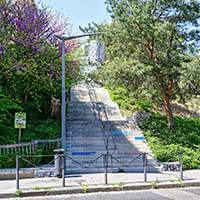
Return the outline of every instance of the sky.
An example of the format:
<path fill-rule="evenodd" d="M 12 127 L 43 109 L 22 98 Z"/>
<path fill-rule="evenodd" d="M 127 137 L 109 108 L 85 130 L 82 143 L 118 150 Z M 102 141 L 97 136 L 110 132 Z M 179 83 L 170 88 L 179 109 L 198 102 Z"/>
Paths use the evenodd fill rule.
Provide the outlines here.
<path fill-rule="evenodd" d="M 61 14 L 67 17 L 69 17 L 69 21 L 72 25 L 72 32 L 75 33 L 80 33 L 79 26 L 80 25 L 83 27 L 87 26 L 89 22 L 93 21 L 99 23 L 104 22 L 104 21 L 109 23 L 110 19 L 109 15 L 106 10 L 105 0 L 37 0 L 37 2 L 40 2 L 45 5 L 49 6 L 49 7 L 61 12 Z"/>

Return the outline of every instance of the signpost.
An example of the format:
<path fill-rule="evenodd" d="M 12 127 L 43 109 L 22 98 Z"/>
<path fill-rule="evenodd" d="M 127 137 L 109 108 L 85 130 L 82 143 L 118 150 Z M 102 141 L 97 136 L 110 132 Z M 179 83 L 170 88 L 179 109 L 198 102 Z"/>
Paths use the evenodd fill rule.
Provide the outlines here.
<path fill-rule="evenodd" d="M 25 129 L 26 127 L 26 113 L 22 112 L 16 112 L 15 115 L 15 125 L 14 123 L 15 128 L 18 128 L 19 130 L 18 139 L 18 143 L 22 142 L 21 141 L 21 129 Z"/>

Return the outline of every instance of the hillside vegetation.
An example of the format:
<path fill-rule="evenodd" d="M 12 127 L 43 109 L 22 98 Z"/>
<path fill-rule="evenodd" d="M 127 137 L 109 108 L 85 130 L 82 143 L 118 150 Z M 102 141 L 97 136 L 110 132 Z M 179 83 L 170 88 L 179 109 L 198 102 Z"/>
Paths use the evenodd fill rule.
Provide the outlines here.
<path fill-rule="evenodd" d="M 200 168 L 199 163 L 199 146 L 200 142 L 199 137 L 199 118 L 193 118 L 194 114 L 193 111 L 188 110 L 187 115 L 182 115 L 173 104 L 179 105 L 183 105 L 194 100 L 199 104 L 200 86 L 200 81 L 199 32 L 198 28 L 200 24 L 199 18 L 200 8 L 200 3 L 198 0 L 190 1 L 175 1 L 171 0 L 161 1 L 147 0 L 149 1 L 134 1 L 124 0 L 120 1 L 112 0 L 107 0 L 106 4 L 112 20 L 110 24 L 91 24 L 82 31 L 88 32 L 93 31 L 105 32 L 107 34 L 99 37 L 105 41 L 107 49 L 107 60 L 102 68 L 91 75 L 94 79 L 108 89 L 113 100 L 117 102 L 124 114 L 132 117 L 133 111 L 143 111 L 152 113 L 152 117 L 145 121 L 140 125 L 155 156 L 162 161 L 166 161 L 179 151 L 184 151 L 184 168 Z"/>
<path fill-rule="evenodd" d="M 175 117 L 175 121 L 176 129 L 172 132 L 167 128 L 166 123 L 166 117 L 158 114 L 154 114 L 148 119 L 147 119 L 140 124 L 140 128 L 142 129 L 145 136 L 152 151 L 158 160 L 162 161 L 166 161 L 170 160 L 172 161 L 178 159 L 177 152 L 183 152 L 183 159 L 184 169 L 200 169 L 200 131 L 199 133 L 200 127 L 200 118 L 193 118 Z"/>
<path fill-rule="evenodd" d="M 22 137 L 20 142 L 29 142 L 35 139 L 54 139 L 60 137 L 60 104 L 54 105 L 52 102 L 53 98 L 59 101 L 61 94 L 61 42 L 54 36 L 69 32 L 70 26 L 69 21 L 61 17 L 45 6 L 41 9 L 38 5 L 27 3 L 27 0 L 21 1 L 0 1 L 0 8 L 1 12 L 0 17 L 0 144 L 11 144 L 18 143 L 18 129 L 14 129 L 14 117 L 16 112 L 25 112 L 27 116 L 27 124 L 26 129 L 22 129 Z M 75 51 L 78 46 L 78 42 L 74 40 L 66 43 L 66 60 L 67 64 L 66 77 L 66 89 L 68 90 L 78 77 L 79 73 L 79 63 L 75 55 Z"/>

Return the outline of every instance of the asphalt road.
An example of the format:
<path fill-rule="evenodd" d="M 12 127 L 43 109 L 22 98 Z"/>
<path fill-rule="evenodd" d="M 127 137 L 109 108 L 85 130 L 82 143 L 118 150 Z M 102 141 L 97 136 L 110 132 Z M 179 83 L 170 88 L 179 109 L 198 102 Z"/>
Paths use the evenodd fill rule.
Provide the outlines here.
<path fill-rule="evenodd" d="M 23 200 L 200 200 L 200 187 L 198 188 L 189 188 L 169 189 L 160 189 L 137 191 L 114 192 L 100 193 L 83 194 L 67 195 L 52 196 L 46 197 L 35 197 L 23 198 Z M 14 199 L 18 199 L 20 198 L 16 198 Z"/>

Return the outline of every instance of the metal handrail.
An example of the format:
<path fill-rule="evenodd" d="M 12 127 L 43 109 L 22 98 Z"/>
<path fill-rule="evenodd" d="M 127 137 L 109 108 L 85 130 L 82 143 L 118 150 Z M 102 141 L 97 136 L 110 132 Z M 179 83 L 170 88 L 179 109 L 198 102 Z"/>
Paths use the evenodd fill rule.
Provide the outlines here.
<path fill-rule="evenodd" d="M 132 160 L 128 162 L 123 162 L 120 160 L 116 158 L 112 155 L 110 153 L 110 157 L 115 160 L 119 163 L 124 167 L 129 167 L 130 165 L 131 164 L 135 161 L 140 157 L 143 155 L 144 155 L 144 153 L 140 153 L 137 157 Z M 128 163 L 126 164 L 123 163 Z"/>
<path fill-rule="evenodd" d="M 39 155 L 37 156 L 19 156 L 20 159 L 28 163 L 32 166 L 36 168 L 41 169 L 45 168 L 45 166 L 47 166 L 55 162 L 55 160 L 56 160 L 60 157 L 55 158 L 48 163 L 42 166 L 43 167 L 38 166 L 30 161 L 24 158 L 32 158 L 37 157 L 35 158 L 40 157 L 50 157 L 54 155 L 49 156 L 47 155 Z"/>
<path fill-rule="evenodd" d="M 86 167 L 82 165 L 82 164 L 71 157 L 67 155 L 64 156 L 71 160 L 75 163 L 84 168 L 86 168 Z"/>
<path fill-rule="evenodd" d="M 114 152 L 117 148 L 116 143 L 111 132 L 110 127 L 109 130 L 107 130 L 106 129 L 105 123 L 104 125 L 101 114 L 102 109 L 106 118 L 106 121 L 108 121 L 108 116 L 106 111 L 105 106 L 102 102 L 101 107 L 101 109 L 98 103 L 94 103 L 97 102 L 97 97 L 93 86 L 92 83 L 88 83 L 89 95 L 91 101 L 93 106 L 94 113 L 96 114 L 96 110 L 98 113 L 98 117 L 101 123 L 101 124 L 103 131 L 104 137 L 104 141 L 106 149 L 107 152 L 112 149 L 109 149 L 109 145 L 108 143 L 109 137 L 111 137 L 114 147 Z M 91 93 L 92 90 L 93 92 L 93 96 L 95 100 L 95 102 L 93 99 Z M 111 134 L 108 134 L 107 136 L 106 131 L 107 131 Z M 112 153 L 114 153 L 113 151 Z M 95 116 L 96 118 L 96 115 Z"/>
<path fill-rule="evenodd" d="M 98 157 L 91 161 L 87 163 L 88 164 L 84 166 L 83 164 L 82 166 L 82 164 L 71 157 L 67 155 L 64 156 L 71 160 L 75 163 L 84 168 L 90 168 L 90 165 L 94 163 L 106 154 L 102 154 L 98 156 Z"/>
<path fill-rule="evenodd" d="M 152 160 L 154 160 L 160 164 L 164 164 L 169 162 L 172 158 L 168 159 L 168 160 L 164 162 L 160 161 L 152 155 L 149 153 L 145 153 L 148 155 L 152 158 L 154 159 Z M 182 152 L 171 154 L 171 157 L 174 156 L 176 156 L 180 154 Z"/>
<path fill-rule="evenodd" d="M 71 160 L 75 163 L 79 165 L 84 168 L 89 168 L 89 166 L 98 160 L 105 155 L 110 156 L 111 159 L 116 161 L 124 167 L 129 167 L 130 165 L 131 164 L 143 155 L 145 154 L 149 156 L 158 163 L 163 164 L 167 163 L 169 161 L 162 162 L 157 159 L 152 155 L 149 153 L 139 153 L 138 156 L 130 161 L 126 162 L 122 161 L 119 159 L 113 156 L 112 154 L 108 153 L 109 154 L 104 153 L 102 155 L 101 153 L 98 157 L 93 160 L 89 162 L 88 162 L 86 166 L 82 165 L 82 164 L 71 157 L 67 155 L 63 155 L 67 158 Z M 25 156 L 19 156 L 21 159 L 35 167 L 39 168 L 41 168 L 30 161 L 24 158 L 45 157 L 50 157 L 55 155 L 35 155 L 27 156 L 23 155 Z M 54 161 L 59 158 L 54 158 L 54 159 L 49 162 L 49 163 L 44 165 L 42 168 L 44 168 L 44 166 L 46 166 L 54 162 Z M 174 155 L 178 155 L 181 153 L 176 153 L 178 154 L 172 154 Z"/>
<path fill-rule="evenodd" d="M 111 138 L 114 146 L 114 152 L 117 148 L 117 146 L 114 138 L 111 132 L 111 128 L 109 124 L 109 129 L 108 130 L 109 134 L 107 136 L 106 134 L 107 141 L 110 137 Z M 106 105 L 102 104 L 101 105 L 103 109 L 104 114 L 106 118 L 106 121 L 110 121 L 108 119 L 108 117 L 105 106 Z M 105 130 L 106 132 L 106 127 L 103 123 L 104 128 L 105 126 Z M 108 145 L 108 150 L 110 150 L 109 147 Z"/>

